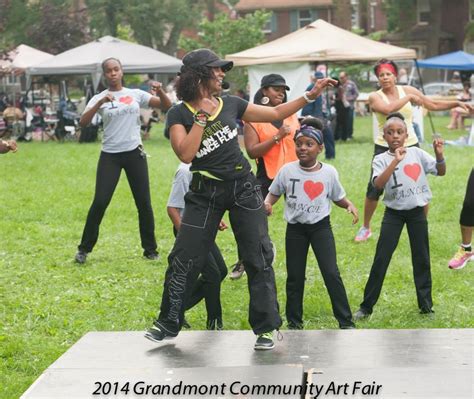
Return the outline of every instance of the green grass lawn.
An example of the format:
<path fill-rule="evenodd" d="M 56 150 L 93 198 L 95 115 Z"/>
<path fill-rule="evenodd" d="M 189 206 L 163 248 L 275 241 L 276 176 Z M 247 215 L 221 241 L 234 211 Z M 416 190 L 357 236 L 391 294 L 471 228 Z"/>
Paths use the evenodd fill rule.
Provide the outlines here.
<path fill-rule="evenodd" d="M 152 262 L 142 259 L 136 209 L 126 180 L 123 175 L 102 225 L 98 244 L 84 266 L 74 265 L 73 260 L 93 194 L 100 144 L 57 143 L 53 142 L 20 144 L 18 154 L 0 155 L 0 202 L 1 224 L 0 267 L 0 357 L 0 398 L 17 398 L 54 361 L 88 331 L 146 330 L 156 315 L 160 301 L 167 255 L 173 243 L 171 224 L 166 214 L 166 203 L 175 169 L 178 161 L 162 134 L 162 125 L 154 129 L 151 139 L 144 144 L 149 155 L 149 165 L 158 244 L 162 255 L 160 261 Z M 450 271 L 446 265 L 460 241 L 459 215 L 469 172 L 474 163 L 474 148 L 447 147 L 445 151 L 448 173 L 444 178 L 429 178 L 434 197 L 430 208 L 429 221 L 435 314 L 431 317 L 418 315 L 408 240 L 405 231 L 392 261 L 380 299 L 370 320 L 358 324 L 358 328 L 474 328 L 473 288 L 474 284 L 474 263 L 460 271 Z M 373 220 L 374 236 L 368 243 L 356 244 L 353 239 L 358 227 L 351 226 L 351 215 L 334 206 L 331 217 L 338 250 L 338 262 L 353 311 L 358 308 L 373 257 L 383 211 L 381 203 Z M 331 162 L 338 170 L 348 196 L 359 209 L 361 216 L 373 148 L 371 136 L 371 118 L 356 118 L 354 141 L 337 145 L 337 159 Z M 333 329 L 338 327 L 313 254 L 309 254 L 305 301 L 306 329 Z M 225 280 L 222 287 L 225 329 L 249 329 L 247 318 L 248 297 L 246 276 L 237 281 Z M 279 201 L 270 220 L 270 232 L 278 250 L 275 268 L 281 309 L 285 303 L 285 270 L 283 201 Z M 218 242 L 229 267 L 236 259 L 236 247 L 230 229 L 218 234 Z M 205 309 L 202 303 L 187 313 L 187 318 L 195 330 L 205 328 Z M 445 128 L 448 117 L 436 117 L 435 125 L 445 138 L 453 139 L 464 133 L 460 131 L 448 132 Z M 432 153 L 431 145 L 422 146 Z"/>

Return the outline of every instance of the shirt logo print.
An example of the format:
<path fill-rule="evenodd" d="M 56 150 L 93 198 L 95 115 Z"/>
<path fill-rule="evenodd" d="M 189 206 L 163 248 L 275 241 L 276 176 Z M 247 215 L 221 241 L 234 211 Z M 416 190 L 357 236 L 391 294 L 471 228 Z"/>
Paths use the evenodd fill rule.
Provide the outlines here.
<path fill-rule="evenodd" d="M 129 96 L 123 96 L 125 97 L 120 97 L 119 102 L 122 103 L 127 104 L 125 105 L 130 105 L 133 101 L 133 97 Z"/>
<path fill-rule="evenodd" d="M 404 173 L 414 181 L 416 182 L 417 181 L 419 177 L 421 172 L 421 168 L 419 164 L 415 163 L 413 164 L 409 164 L 405 165 L 403 169 Z"/>
<path fill-rule="evenodd" d="M 310 199 L 311 201 L 318 197 L 324 190 L 324 184 L 320 182 L 314 182 L 310 180 L 306 180 L 308 181 L 305 181 L 303 187 L 305 192 Z"/>

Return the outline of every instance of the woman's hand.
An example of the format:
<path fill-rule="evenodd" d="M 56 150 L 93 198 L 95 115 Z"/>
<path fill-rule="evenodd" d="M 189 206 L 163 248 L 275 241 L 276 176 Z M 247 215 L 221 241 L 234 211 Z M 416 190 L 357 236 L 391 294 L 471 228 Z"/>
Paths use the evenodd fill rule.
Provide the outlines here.
<path fill-rule="evenodd" d="M 112 93 L 108 93 L 99 101 L 100 105 L 100 106 L 108 102 L 112 102 L 116 99 L 115 98 Z"/>
<path fill-rule="evenodd" d="M 423 104 L 423 99 L 419 96 L 415 94 L 410 94 L 410 101 L 412 105 L 418 106 L 422 106 Z"/>
<path fill-rule="evenodd" d="M 464 111 L 469 114 L 473 111 L 473 107 L 472 105 L 465 102 L 459 101 L 457 101 L 457 107 L 461 108 Z"/>
<path fill-rule="evenodd" d="M 442 159 L 443 157 L 444 144 L 444 140 L 440 138 L 436 138 L 433 142 L 433 148 L 437 159 Z"/>
<path fill-rule="evenodd" d="M 159 95 L 158 94 L 158 91 L 162 90 L 162 83 L 157 81 L 152 81 L 150 85 L 150 93 L 155 96 Z"/>
<path fill-rule="evenodd" d="M 223 231 L 227 229 L 228 227 L 224 220 L 221 220 L 219 224 L 218 229 L 219 231 Z"/>
<path fill-rule="evenodd" d="M 285 124 L 283 124 L 280 128 L 277 135 L 276 136 L 278 140 L 282 140 L 283 138 L 287 136 L 291 133 L 291 129 L 289 125 Z"/>
<path fill-rule="evenodd" d="M 213 115 L 217 107 L 215 103 L 210 99 L 209 98 L 205 98 L 200 101 L 200 110 L 207 112 L 209 115 Z"/>
<path fill-rule="evenodd" d="M 321 79 L 318 79 L 315 83 L 312 89 L 308 92 L 307 93 L 308 98 L 312 100 L 316 99 L 323 91 L 327 86 L 333 87 L 337 86 L 338 82 L 335 80 L 331 78 L 325 78 Z"/>

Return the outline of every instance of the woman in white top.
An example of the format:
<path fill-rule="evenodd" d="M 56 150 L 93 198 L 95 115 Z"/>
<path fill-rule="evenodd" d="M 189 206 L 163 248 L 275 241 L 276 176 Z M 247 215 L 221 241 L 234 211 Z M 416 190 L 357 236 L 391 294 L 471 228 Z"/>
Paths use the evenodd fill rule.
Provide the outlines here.
<path fill-rule="evenodd" d="M 417 137 L 413 127 L 413 112 L 412 105 L 420 105 L 431 111 L 437 111 L 451 109 L 456 107 L 460 107 L 468 111 L 470 106 L 460 101 L 444 101 L 440 100 L 436 101 L 429 98 L 412 86 L 402 86 L 397 84 L 398 67 L 394 62 L 386 59 L 379 60 L 374 68 L 380 87 L 378 91 L 372 92 L 369 96 L 369 104 L 378 121 L 378 134 L 375 140 L 374 157 L 379 154 L 387 151 L 388 146 L 383 136 L 383 126 L 386 120 L 387 115 L 397 112 L 403 115 L 407 127 L 408 137 L 404 147 L 419 146 Z M 369 180 L 367 189 L 364 207 L 364 214 L 363 225 L 359 230 L 355 238 L 356 242 L 366 241 L 372 234 L 370 228 L 370 222 L 377 206 L 378 200 L 383 191 L 376 189 Z"/>
<path fill-rule="evenodd" d="M 108 58 L 102 62 L 103 72 L 109 88 L 94 96 L 90 101 L 80 119 L 81 128 L 89 124 L 96 113 L 101 115 L 104 125 L 103 145 L 97 168 L 96 185 L 94 199 L 89 211 L 81 240 L 75 259 L 77 263 L 85 263 L 87 256 L 92 250 L 98 239 L 100 224 L 119 180 L 122 169 L 124 169 L 138 210 L 141 243 L 144 250 L 143 255 L 150 260 L 154 260 L 158 258 L 157 246 L 154 231 L 154 219 L 150 195 L 148 169 L 146 155 L 143 149 L 140 132 L 140 107 L 161 107 L 164 111 L 171 107 L 171 103 L 158 81 L 152 84 L 151 94 L 141 90 L 124 88 L 122 84 L 123 72 L 122 66 L 119 60 L 115 58 Z"/>

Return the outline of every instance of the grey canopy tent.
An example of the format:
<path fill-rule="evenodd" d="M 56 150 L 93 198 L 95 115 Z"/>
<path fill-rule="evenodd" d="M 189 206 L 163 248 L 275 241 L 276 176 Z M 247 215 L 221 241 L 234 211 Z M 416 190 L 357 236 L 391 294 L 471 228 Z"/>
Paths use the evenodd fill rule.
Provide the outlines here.
<path fill-rule="evenodd" d="M 97 88 L 102 74 L 101 64 L 104 59 L 111 57 L 118 58 L 121 62 L 125 73 L 174 73 L 178 72 L 182 64 L 180 60 L 176 58 L 151 48 L 109 36 L 105 36 L 101 38 L 59 54 L 44 62 L 39 63 L 26 69 L 26 73 L 29 79 L 33 76 L 72 75 L 91 75 L 94 88 Z"/>

